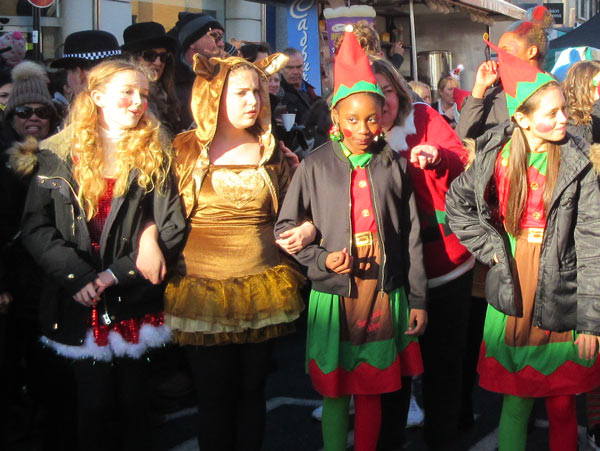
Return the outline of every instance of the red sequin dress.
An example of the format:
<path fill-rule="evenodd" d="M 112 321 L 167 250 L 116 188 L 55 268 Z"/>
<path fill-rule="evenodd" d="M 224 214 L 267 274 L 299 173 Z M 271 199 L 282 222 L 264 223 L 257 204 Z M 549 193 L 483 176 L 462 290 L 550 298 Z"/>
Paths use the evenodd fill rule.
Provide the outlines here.
<path fill-rule="evenodd" d="M 72 358 L 92 358 L 103 361 L 110 361 L 115 357 L 125 357 L 138 358 L 150 348 L 161 346 L 170 340 L 171 331 L 164 323 L 164 312 L 146 314 L 142 317 L 132 318 L 116 322 L 105 323 L 102 315 L 106 312 L 105 303 L 101 302 L 93 307 L 89 323 L 88 333 L 82 346 L 71 346 L 58 343 L 45 337 L 42 338 L 42 342 L 51 347 L 60 354 Z M 116 179 L 106 178 L 106 190 L 99 200 L 97 213 L 88 223 L 92 249 L 95 258 L 100 259 L 100 241 L 102 233 L 110 212 L 114 186 Z"/>

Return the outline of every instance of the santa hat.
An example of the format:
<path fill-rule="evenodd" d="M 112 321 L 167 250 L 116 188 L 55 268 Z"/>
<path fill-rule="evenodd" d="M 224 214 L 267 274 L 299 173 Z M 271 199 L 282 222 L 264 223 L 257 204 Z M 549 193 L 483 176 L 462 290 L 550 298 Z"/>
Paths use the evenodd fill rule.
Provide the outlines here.
<path fill-rule="evenodd" d="M 384 98 L 383 92 L 381 90 L 372 71 L 368 57 L 360 45 L 356 37 L 352 31 L 353 29 L 351 25 L 347 25 L 345 30 L 344 37 L 334 61 L 334 94 L 332 100 L 332 109 L 341 100 L 353 94 L 364 92 L 377 94 Z"/>
<path fill-rule="evenodd" d="M 453 93 L 453 98 L 459 112 L 461 111 L 463 104 L 465 100 L 471 93 L 472 92 L 468 91 L 458 88 L 454 88 Z"/>
<path fill-rule="evenodd" d="M 532 95 L 540 88 L 549 83 L 557 81 L 552 76 L 541 71 L 529 63 L 518 58 L 499 48 L 490 42 L 484 39 L 487 45 L 497 52 L 498 56 L 498 65 L 501 84 L 506 94 L 508 114 L 511 118 L 519 107 Z"/>

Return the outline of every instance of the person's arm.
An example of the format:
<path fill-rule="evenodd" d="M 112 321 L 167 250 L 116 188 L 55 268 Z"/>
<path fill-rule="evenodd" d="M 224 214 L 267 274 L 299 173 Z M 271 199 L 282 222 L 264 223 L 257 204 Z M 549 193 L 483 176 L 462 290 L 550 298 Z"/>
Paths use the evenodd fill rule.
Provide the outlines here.
<path fill-rule="evenodd" d="M 455 130 L 461 141 L 467 138 L 476 139 L 481 135 L 490 108 L 486 104 L 486 91 L 499 79 L 497 62 L 493 61 L 486 61 L 480 65 L 477 71 L 474 85 L 470 96 L 467 97 L 463 103 L 459 119 Z"/>
<path fill-rule="evenodd" d="M 55 217 L 55 206 L 51 194 L 51 190 L 46 188 L 38 177 L 33 177 L 30 184 L 24 207 L 22 223 L 22 241 L 24 246 L 38 264 L 71 295 L 74 295 L 94 281 L 97 277 L 96 271 L 84 254 L 75 248 L 73 244 L 65 241 L 57 227 Z"/>
<path fill-rule="evenodd" d="M 408 288 L 407 295 L 411 309 L 426 310 L 427 306 L 427 277 L 425 269 L 420 224 L 413 185 L 405 166 L 401 169 L 402 175 L 404 200 L 401 212 L 402 232 L 405 238 L 404 253 L 404 260 L 407 266 L 407 274 Z"/>
<path fill-rule="evenodd" d="M 284 201 L 281 207 L 278 218 L 274 231 L 276 240 L 281 238 L 280 234 L 296 227 L 308 220 L 312 220 L 311 207 L 310 182 L 307 174 L 305 162 L 302 162 L 296 172 L 290 184 Z M 330 252 L 315 243 L 311 243 L 296 253 L 294 256 L 302 265 L 317 267 L 319 271 L 327 271 L 326 262 L 327 257 Z"/>
<path fill-rule="evenodd" d="M 447 223 L 452 231 L 458 238 L 462 245 L 466 247 L 476 258 L 491 267 L 495 262 L 494 258 L 495 252 L 493 244 L 488 233 L 482 226 L 479 216 L 475 193 L 476 173 L 474 165 L 473 165 L 453 181 L 446 195 L 446 215 Z"/>
<path fill-rule="evenodd" d="M 600 144 L 600 98 L 594 102 L 593 109 L 591 115 L 593 143 Z"/>
<path fill-rule="evenodd" d="M 598 173 L 591 168 L 582 181 L 576 207 L 577 215 L 574 236 L 577 260 L 577 333 L 600 336 L 600 198 L 600 187 L 598 183 Z M 592 147 L 598 148 L 598 144 Z"/>

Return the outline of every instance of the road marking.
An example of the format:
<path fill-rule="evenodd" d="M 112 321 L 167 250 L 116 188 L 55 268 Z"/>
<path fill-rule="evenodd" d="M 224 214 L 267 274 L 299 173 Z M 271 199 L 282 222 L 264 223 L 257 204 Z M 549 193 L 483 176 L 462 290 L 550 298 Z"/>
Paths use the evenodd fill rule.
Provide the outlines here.
<path fill-rule="evenodd" d="M 267 413 L 283 405 L 305 406 L 316 407 L 320 406 L 322 404 L 322 400 L 294 398 L 290 397 L 277 397 L 269 399 L 266 403 L 266 407 Z"/>
<path fill-rule="evenodd" d="M 494 451 L 497 447 L 498 437 L 498 429 L 496 428 L 473 446 L 468 451 Z"/>
<path fill-rule="evenodd" d="M 173 448 L 172 448 L 168 451 L 199 451 L 199 448 L 197 438 L 193 438 L 182 443 Z"/>

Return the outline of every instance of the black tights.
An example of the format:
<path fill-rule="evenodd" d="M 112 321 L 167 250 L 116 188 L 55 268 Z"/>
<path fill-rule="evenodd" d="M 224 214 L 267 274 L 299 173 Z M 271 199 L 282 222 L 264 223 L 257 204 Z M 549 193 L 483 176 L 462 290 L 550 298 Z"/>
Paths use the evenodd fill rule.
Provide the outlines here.
<path fill-rule="evenodd" d="M 99 450 L 103 451 L 112 450 L 134 451 L 151 449 L 150 432 L 148 425 L 148 397 L 146 388 L 148 376 L 148 364 L 145 358 L 137 359 L 122 358 L 110 363 L 94 362 L 89 359 L 75 361 L 73 365 L 75 378 L 77 383 L 78 407 L 78 432 L 81 451 Z"/>
<path fill-rule="evenodd" d="M 262 343 L 236 344 L 216 346 L 186 346 L 185 350 L 187 359 L 191 368 L 199 406 L 199 418 L 198 441 L 201 451 L 225 451 L 242 450 L 247 451 L 260 450 L 263 440 L 266 414 L 265 397 L 265 386 L 273 345 L 272 340 Z"/>

